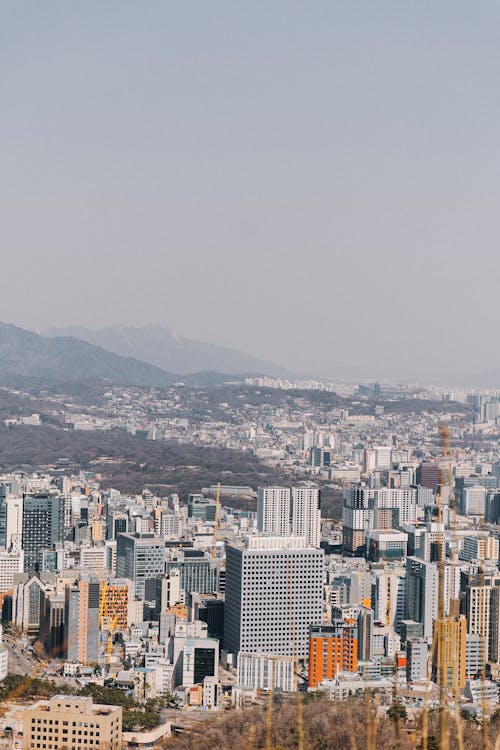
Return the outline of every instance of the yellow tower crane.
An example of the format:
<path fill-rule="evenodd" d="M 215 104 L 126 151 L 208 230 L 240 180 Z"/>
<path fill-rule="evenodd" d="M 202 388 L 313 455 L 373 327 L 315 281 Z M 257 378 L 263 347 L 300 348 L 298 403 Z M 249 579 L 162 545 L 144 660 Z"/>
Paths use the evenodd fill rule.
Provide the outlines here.
<path fill-rule="evenodd" d="M 117 623 L 118 618 L 118 614 L 115 614 L 112 621 L 109 631 L 108 630 L 107 651 L 106 659 L 108 666 L 111 661 L 112 650 L 113 644 L 113 635 L 115 631 Z"/>

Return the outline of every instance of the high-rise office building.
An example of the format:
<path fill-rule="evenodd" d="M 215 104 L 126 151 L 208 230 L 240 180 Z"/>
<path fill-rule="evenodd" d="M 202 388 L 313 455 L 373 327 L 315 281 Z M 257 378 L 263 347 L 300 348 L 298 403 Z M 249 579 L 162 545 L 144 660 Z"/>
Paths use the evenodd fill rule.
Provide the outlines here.
<path fill-rule="evenodd" d="M 462 498 L 462 505 L 461 512 L 467 516 L 484 516 L 486 511 L 487 489 L 483 486 L 478 485 L 464 488 Z"/>
<path fill-rule="evenodd" d="M 42 567 L 42 553 L 44 549 L 51 549 L 57 543 L 64 542 L 64 498 L 57 496 L 31 496 L 25 495 L 23 504 L 22 527 L 22 545 L 24 552 L 24 561 L 25 571 L 32 572 L 39 572 Z"/>
<path fill-rule="evenodd" d="M 437 618 L 438 605 L 438 573 L 437 566 L 433 563 L 428 562 L 415 557 L 408 557 L 406 563 L 406 618 L 423 624 L 423 636 L 428 639 L 432 638 L 433 622 Z"/>
<path fill-rule="evenodd" d="M 201 494 L 190 494 L 188 498 L 188 518 L 197 519 L 201 521 L 215 521 L 217 509 L 216 501 L 212 498 L 206 498 Z"/>
<path fill-rule="evenodd" d="M 38 638 L 45 648 L 46 654 L 51 658 L 65 658 L 64 620 L 65 604 L 65 596 L 64 592 L 46 591 L 42 590 L 40 596 L 40 629 Z"/>
<path fill-rule="evenodd" d="M 182 654 L 182 685 L 187 686 L 192 686 L 198 684 L 203 684 L 204 678 L 217 676 L 218 665 L 219 661 L 219 643 L 216 639 L 208 638 L 186 638 Z"/>
<path fill-rule="evenodd" d="M 89 575 L 83 577 L 65 589 L 64 622 L 64 651 L 68 661 L 76 661 L 84 664 L 97 663 L 98 654 L 99 619 L 100 597 L 100 585 L 98 577 Z"/>
<path fill-rule="evenodd" d="M 203 555 L 193 555 L 189 554 L 189 550 L 176 551 L 172 556 L 172 559 L 165 563 L 165 572 L 168 574 L 175 570 L 179 572 L 180 578 L 179 583 L 181 592 L 186 596 L 191 593 L 218 593 L 220 589 L 220 560 L 212 558 L 208 558 Z"/>
<path fill-rule="evenodd" d="M 439 466 L 437 463 L 428 461 L 423 461 L 416 470 L 416 480 L 417 484 L 435 491 L 440 482 L 441 476 L 441 471 Z"/>
<path fill-rule="evenodd" d="M 23 511 L 23 498 L 20 496 L 8 496 L 6 499 L 6 523 L 5 546 L 9 550 L 20 550 L 22 546 Z"/>
<path fill-rule="evenodd" d="M 365 551 L 366 539 L 368 531 L 373 528 L 374 516 L 374 503 L 375 489 L 366 486 L 346 487 L 343 492 L 343 548 L 346 552 L 357 555 L 363 554 Z"/>
<path fill-rule="evenodd" d="M 227 550 L 225 611 L 224 616 L 224 648 L 230 652 L 269 653 L 280 655 L 296 655 L 300 659 L 306 658 L 308 651 L 308 629 L 311 624 L 321 622 L 322 616 L 322 598 L 323 550 L 307 547 L 303 537 L 285 536 L 256 536 L 246 538 L 242 546 L 228 545 Z"/>
<path fill-rule="evenodd" d="M 411 683 L 423 681 L 428 678 L 428 643 L 423 637 L 412 637 L 407 640 L 406 645 L 406 652 L 407 660 L 406 673 L 407 681 Z"/>
<path fill-rule="evenodd" d="M 0 546 L 9 549 L 21 549 L 22 528 L 23 498 L 10 494 L 10 483 L 0 483 Z"/>
<path fill-rule="evenodd" d="M 129 519 L 126 513 L 117 511 L 108 512 L 107 523 L 107 539 L 117 539 L 119 533 L 128 533 L 128 525 Z"/>
<path fill-rule="evenodd" d="M 139 597 L 144 598 L 145 590 L 145 583 L 147 579 L 153 579 L 164 572 L 165 568 L 164 556 L 165 552 L 165 544 L 163 540 L 156 538 L 151 535 L 125 534 L 119 533 L 117 539 L 117 577 L 130 579 L 135 582 L 135 592 Z"/>

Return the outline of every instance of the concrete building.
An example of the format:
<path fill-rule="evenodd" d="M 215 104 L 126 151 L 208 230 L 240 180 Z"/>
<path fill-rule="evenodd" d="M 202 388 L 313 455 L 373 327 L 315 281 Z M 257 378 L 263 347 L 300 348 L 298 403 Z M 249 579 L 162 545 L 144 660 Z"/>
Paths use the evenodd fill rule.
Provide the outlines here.
<path fill-rule="evenodd" d="M 458 695 L 465 685 L 466 677 L 466 634 L 467 624 L 464 615 L 458 615 L 435 620 L 432 655 L 432 679 L 437 684 L 441 684 L 442 678 L 446 686 L 453 689 L 454 694 Z"/>
<path fill-rule="evenodd" d="M 26 572 L 39 572 L 42 567 L 42 550 L 51 548 L 57 543 L 64 542 L 64 501 L 62 497 L 45 495 L 47 496 L 25 496 L 23 506 L 22 539 L 22 547 L 24 551 L 24 564 Z"/>
<path fill-rule="evenodd" d="M 15 575 L 22 572 L 24 568 L 24 553 L 22 550 L 14 551 L 10 551 L 0 546 L 0 593 L 3 593 L 12 589 L 13 587 Z"/>
<path fill-rule="evenodd" d="M 90 570 L 97 573 L 108 572 L 108 555 L 106 546 L 103 544 L 98 546 L 94 545 L 82 545 L 80 549 L 80 568 Z"/>
<path fill-rule="evenodd" d="M 462 550 L 460 552 L 460 558 L 466 561 L 484 559 L 493 560 L 497 562 L 499 558 L 499 542 L 498 538 L 488 535 L 477 535 L 464 537 Z"/>
<path fill-rule="evenodd" d="M 346 672 L 356 672 L 358 656 L 358 629 L 356 621 L 335 620 L 332 625 L 311 625 L 309 629 L 309 650 L 308 687 L 315 689 L 324 680 L 333 679 L 339 671 Z"/>
<path fill-rule="evenodd" d="M 406 671 L 407 681 L 411 683 L 420 682 L 428 678 L 428 654 L 429 650 L 427 642 L 424 638 L 409 638 L 406 643 L 407 664 Z"/>
<path fill-rule="evenodd" d="M 293 656 L 286 656 L 260 653 L 254 654 L 239 652 L 237 663 L 237 671 L 238 687 L 255 691 L 259 690 L 268 691 L 276 689 L 286 692 L 295 692 L 294 661 Z"/>
<path fill-rule="evenodd" d="M 407 555 L 408 534 L 394 529 L 382 530 L 376 529 L 369 532 L 368 547 L 368 558 L 375 562 L 398 560 L 402 560 Z"/>
<path fill-rule="evenodd" d="M 71 747 L 91 750 L 121 750 L 122 742 L 122 707 L 94 704 L 91 697 L 57 696 L 48 701 L 40 701 L 32 707 L 23 709 L 23 750 L 40 750 L 44 745 L 52 750 L 66 750 Z"/>
<path fill-rule="evenodd" d="M 135 581 L 135 592 L 139 597 L 144 598 L 145 590 L 145 581 L 163 573 L 165 569 L 165 544 L 163 540 L 156 538 L 151 535 L 129 534 L 119 533 L 117 540 L 117 577 L 129 579 Z"/>
<path fill-rule="evenodd" d="M 216 639 L 204 638 L 186 638 L 185 641 L 182 654 L 182 685 L 188 687 L 198 684 L 202 684 L 206 677 L 218 677 L 219 651 L 219 644 Z"/>
<path fill-rule="evenodd" d="M 64 648 L 65 656 L 68 661 L 77 661 L 85 665 L 98 662 L 99 616 L 100 598 L 100 586 L 98 577 L 88 575 L 82 578 L 71 585 L 66 587 L 65 592 L 64 619 Z"/>
<path fill-rule="evenodd" d="M 321 535 L 321 500 L 320 489 L 317 487 L 293 487 L 291 494 L 291 534 L 298 536 L 304 536 L 308 545 L 319 548 Z"/>
<path fill-rule="evenodd" d="M 290 535 L 290 526 L 291 492 L 289 488 L 277 487 L 269 487 L 267 488 L 258 488 L 257 505 L 257 525 L 259 533 L 263 534 L 278 535 Z"/>
<path fill-rule="evenodd" d="M 462 511 L 465 516 L 484 516 L 486 509 L 486 501 L 487 491 L 484 486 L 477 485 L 470 487 L 464 488 L 463 493 Z"/>
<path fill-rule="evenodd" d="M 481 636 L 476 634 L 466 633 L 466 666 L 465 670 L 466 674 L 466 678 L 476 679 L 481 677 L 485 662 L 486 647 L 484 638 Z"/>
<path fill-rule="evenodd" d="M 406 563 L 406 613 L 405 618 L 419 622 L 423 625 L 423 637 L 431 640 L 433 629 L 433 622 L 437 616 L 438 594 L 438 570 L 435 564 L 413 557 L 408 557 Z"/>
<path fill-rule="evenodd" d="M 295 652 L 300 660 L 308 655 L 308 629 L 310 624 L 322 621 L 322 601 L 323 551 L 306 546 L 304 537 L 284 536 L 256 536 L 246 538 L 242 547 L 227 545 L 226 594 L 224 617 L 224 647 L 228 652 L 269 653 L 280 655 L 291 655 Z"/>

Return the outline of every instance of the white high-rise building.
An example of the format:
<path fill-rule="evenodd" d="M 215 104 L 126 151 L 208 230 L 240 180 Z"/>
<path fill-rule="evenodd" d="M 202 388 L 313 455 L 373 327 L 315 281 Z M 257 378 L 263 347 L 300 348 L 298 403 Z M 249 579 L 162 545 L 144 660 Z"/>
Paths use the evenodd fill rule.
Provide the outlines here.
<path fill-rule="evenodd" d="M 7 496 L 6 501 L 6 529 L 5 546 L 7 550 L 14 549 L 19 550 L 21 547 L 23 518 L 23 497 Z"/>
<path fill-rule="evenodd" d="M 277 487 L 270 487 L 266 488 L 258 488 L 257 517 L 258 531 L 263 534 L 282 535 L 288 535 L 290 532 L 290 507 L 291 493 L 289 488 Z"/>
<path fill-rule="evenodd" d="M 314 547 L 320 547 L 321 527 L 320 490 L 316 487 L 307 487 L 303 488 L 292 488 L 292 498 L 291 511 L 292 523 L 291 530 L 293 535 L 305 537 L 306 543 Z"/>
<path fill-rule="evenodd" d="M 284 536 L 253 536 L 245 539 L 244 546 L 227 545 L 226 583 L 224 617 L 224 637 L 225 647 L 229 652 L 262 653 L 281 655 L 296 655 L 299 659 L 306 658 L 308 651 L 308 629 L 310 624 L 318 624 L 322 622 L 323 570 L 324 551 L 306 546 L 304 537 Z"/>
<path fill-rule="evenodd" d="M 293 692 L 295 688 L 293 656 L 278 656 L 271 654 L 251 654 L 240 652 L 238 656 L 237 666 L 238 686 L 246 689 L 271 691 L 276 688 L 286 692 Z"/>
<path fill-rule="evenodd" d="M 399 513 L 399 524 L 408 523 L 415 523 L 417 516 L 417 493 L 415 488 L 408 487 L 404 488 L 388 488 L 384 487 L 376 490 L 375 499 L 375 507 L 379 509 L 382 508 L 390 508 L 397 509 Z"/>
<path fill-rule="evenodd" d="M 465 516 L 474 515 L 484 515 L 486 507 L 486 499 L 487 491 L 485 487 L 477 485 L 471 487 L 465 488 L 463 492 L 463 512 Z"/>
<path fill-rule="evenodd" d="M 14 575 L 22 572 L 24 567 L 24 554 L 22 550 L 14 551 L 10 551 L 4 548 L 0 547 L 0 592 L 4 593 L 13 588 Z"/>

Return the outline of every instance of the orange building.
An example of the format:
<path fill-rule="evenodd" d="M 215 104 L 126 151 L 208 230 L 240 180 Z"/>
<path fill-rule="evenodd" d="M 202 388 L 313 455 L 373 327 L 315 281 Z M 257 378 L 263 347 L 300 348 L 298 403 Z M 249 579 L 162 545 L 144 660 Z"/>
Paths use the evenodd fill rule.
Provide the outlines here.
<path fill-rule="evenodd" d="M 115 622 L 113 629 L 116 631 L 124 631 L 133 623 L 133 604 L 135 600 L 134 583 L 128 579 L 113 579 L 101 585 L 100 615 L 101 623 L 100 627 L 104 630 L 110 630 Z"/>
<path fill-rule="evenodd" d="M 358 629 L 355 621 L 338 619 L 331 625 L 309 626 L 309 661 L 308 684 L 309 688 L 316 688 L 318 684 L 324 680 L 333 679 L 339 671 L 356 672 L 358 657 Z"/>

